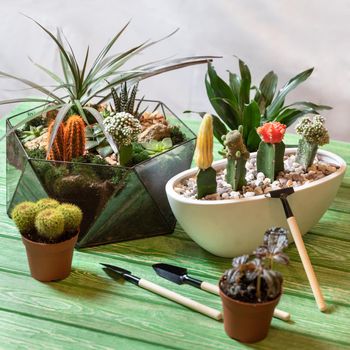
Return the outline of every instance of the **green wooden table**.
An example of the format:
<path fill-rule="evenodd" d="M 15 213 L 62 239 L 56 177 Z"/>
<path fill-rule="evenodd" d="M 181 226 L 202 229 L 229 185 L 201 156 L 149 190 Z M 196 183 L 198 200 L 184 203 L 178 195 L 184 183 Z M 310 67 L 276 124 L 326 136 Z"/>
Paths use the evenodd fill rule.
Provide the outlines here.
<path fill-rule="evenodd" d="M 230 339 L 224 334 L 223 324 L 201 315 L 141 289 L 129 283 L 117 283 L 109 278 L 99 266 L 100 262 L 115 264 L 130 270 L 141 276 L 215 308 L 221 308 L 221 302 L 219 298 L 188 286 L 177 286 L 155 275 L 151 266 L 154 262 L 166 262 L 187 266 L 193 275 L 213 283 L 217 282 L 223 271 L 230 266 L 230 260 L 213 256 L 196 245 L 179 227 L 170 235 L 75 251 L 72 274 L 64 281 L 52 283 L 41 283 L 30 277 L 25 252 L 18 232 L 6 214 L 5 203 L 5 143 L 2 141 L 0 151 L 1 160 L 0 187 L 1 204 L 0 223 L 1 246 L 0 261 L 0 349 L 162 349 L 296 349 L 350 349 L 350 169 L 347 174 L 333 204 L 317 225 L 304 238 L 330 310 L 326 315 L 319 312 L 315 303 L 294 244 L 289 247 L 290 265 L 280 269 L 284 275 L 284 292 L 278 308 L 292 313 L 292 321 L 287 323 L 274 318 L 268 337 L 264 341 L 251 345 L 244 345 Z M 324 148 L 335 152 L 350 162 L 350 143 L 333 142 Z M 295 141 L 295 137 L 288 137 L 291 142 Z M 2 121 L 1 132 L 5 128 Z"/>

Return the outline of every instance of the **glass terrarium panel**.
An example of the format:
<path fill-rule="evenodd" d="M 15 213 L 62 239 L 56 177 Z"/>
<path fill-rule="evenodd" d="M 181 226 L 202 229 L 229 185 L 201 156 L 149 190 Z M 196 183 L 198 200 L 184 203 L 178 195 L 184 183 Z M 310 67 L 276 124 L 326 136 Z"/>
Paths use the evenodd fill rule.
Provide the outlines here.
<path fill-rule="evenodd" d="M 12 198 L 15 192 L 20 178 L 22 174 L 27 163 L 27 157 L 23 147 L 17 136 L 15 132 L 8 134 L 6 141 L 6 154 L 7 158 L 6 167 L 6 199 L 7 209 L 9 206 Z M 7 132 L 11 126 L 10 122 L 7 119 L 6 127 Z"/>
<path fill-rule="evenodd" d="M 170 225 L 175 225 L 175 219 L 173 215 L 166 196 L 165 187 L 166 184 L 170 178 L 190 167 L 195 147 L 195 140 L 191 140 L 174 147 L 168 151 L 161 153 L 147 161 L 136 165 L 135 170 L 143 183 L 158 206 L 162 214 Z"/>
<path fill-rule="evenodd" d="M 127 170 L 123 168 L 87 163 L 57 162 L 42 160 L 31 160 L 34 169 L 49 197 L 55 198 L 61 202 L 69 202 L 77 205 L 82 209 L 84 216 L 81 228 L 80 237 L 83 237 L 88 231 L 90 227 L 97 218 L 112 195 L 120 189 L 120 180 L 125 174 Z"/>
<path fill-rule="evenodd" d="M 187 140 L 195 139 L 197 137 L 196 136 L 193 132 L 181 119 L 177 117 L 175 113 L 174 113 L 165 105 L 161 103 L 160 107 L 163 114 L 171 125 L 175 125 L 179 127 L 181 132 L 185 135 Z"/>
<path fill-rule="evenodd" d="M 18 184 L 11 198 L 11 201 L 8 206 L 8 213 L 10 213 L 14 206 L 24 201 L 36 201 L 39 199 L 48 197 L 48 196 L 38 178 L 31 165 L 29 161 L 27 161 L 24 169 L 21 173 L 21 177 L 19 179 Z"/>
<path fill-rule="evenodd" d="M 94 245 L 121 241 L 147 237 L 172 232 L 172 229 L 164 219 L 158 208 L 149 193 L 140 181 L 136 173 L 131 170 L 120 181 L 118 185 L 118 189 L 107 203 L 104 209 L 91 227 L 88 233 L 80 239 L 77 245 L 79 247 L 93 246 Z"/>

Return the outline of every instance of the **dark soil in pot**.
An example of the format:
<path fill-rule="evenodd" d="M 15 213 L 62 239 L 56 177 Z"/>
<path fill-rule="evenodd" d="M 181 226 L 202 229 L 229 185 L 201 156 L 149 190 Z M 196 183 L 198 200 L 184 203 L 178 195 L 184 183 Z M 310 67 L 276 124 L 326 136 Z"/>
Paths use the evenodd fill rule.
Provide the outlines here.
<path fill-rule="evenodd" d="M 224 326 L 226 334 L 230 337 L 241 342 L 248 343 L 253 343 L 262 340 L 267 336 L 273 315 L 274 310 L 278 303 L 281 295 L 270 301 L 259 303 L 251 303 L 239 301 L 229 297 L 220 289 L 220 296 L 222 300 L 224 316 Z"/>

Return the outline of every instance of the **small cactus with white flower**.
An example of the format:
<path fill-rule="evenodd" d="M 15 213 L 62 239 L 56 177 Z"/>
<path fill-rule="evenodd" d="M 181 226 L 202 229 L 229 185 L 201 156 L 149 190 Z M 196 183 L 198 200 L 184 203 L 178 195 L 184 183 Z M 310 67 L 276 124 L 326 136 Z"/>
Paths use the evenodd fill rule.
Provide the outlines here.
<path fill-rule="evenodd" d="M 141 131 L 141 125 L 138 119 L 129 113 L 121 112 L 106 118 L 103 123 L 105 128 L 107 132 L 111 135 L 118 146 L 119 156 L 119 163 L 123 166 L 129 166 L 132 162 L 133 151 L 132 142 L 136 141 L 138 135 Z"/>

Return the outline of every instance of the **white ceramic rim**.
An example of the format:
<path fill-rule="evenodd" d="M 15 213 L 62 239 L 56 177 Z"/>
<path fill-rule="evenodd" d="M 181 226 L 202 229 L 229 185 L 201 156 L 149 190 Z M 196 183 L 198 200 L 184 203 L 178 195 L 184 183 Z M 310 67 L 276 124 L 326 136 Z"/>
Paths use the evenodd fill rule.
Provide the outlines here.
<path fill-rule="evenodd" d="M 198 171 L 198 168 L 196 167 L 184 171 L 176 175 L 167 182 L 166 187 L 166 193 L 175 199 L 176 201 L 188 204 L 201 205 L 224 205 L 230 203 L 237 203 L 249 201 L 263 200 L 267 198 L 264 194 L 251 197 L 235 199 L 211 200 L 202 200 L 187 198 L 177 193 L 174 189 L 174 185 L 180 181 L 194 174 Z M 294 187 L 294 191 L 297 192 L 307 188 L 313 187 L 328 181 L 330 181 L 334 178 L 340 176 L 345 172 L 347 165 L 344 159 L 337 155 L 331 152 L 323 150 L 318 150 L 316 155 L 327 157 L 332 159 L 332 164 L 336 164 L 339 168 L 337 171 L 313 182 L 296 187 Z M 213 166 L 216 170 L 221 168 L 223 164 L 226 164 L 226 159 L 224 159 L 213 162 Z M 292 153 L 296 153 L 297 148 L 288 148 L 285 153 L 288 154 Z M 251 154 L 252 157 L 256 156 L 256 152 Z"/>

